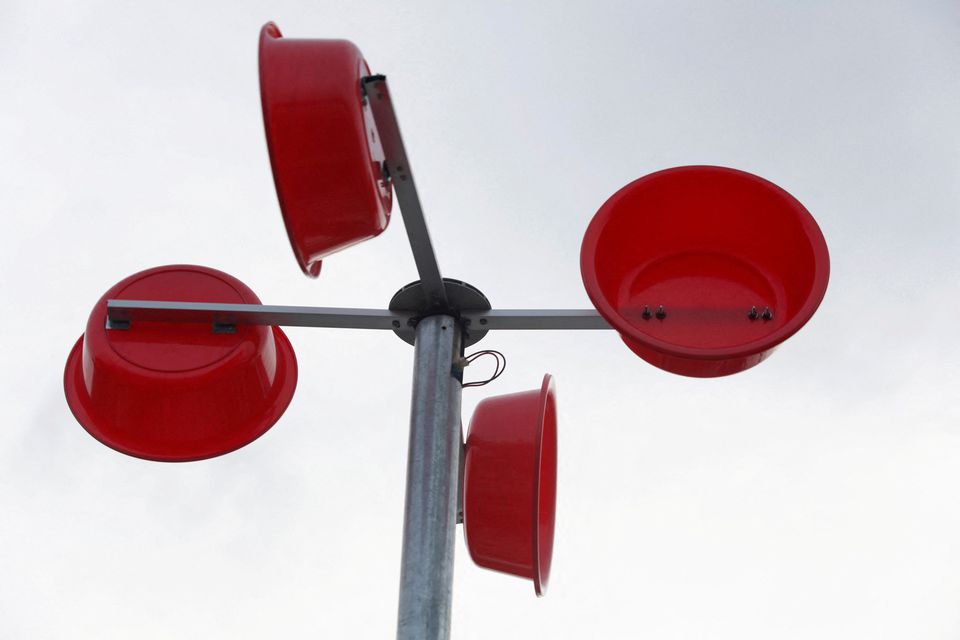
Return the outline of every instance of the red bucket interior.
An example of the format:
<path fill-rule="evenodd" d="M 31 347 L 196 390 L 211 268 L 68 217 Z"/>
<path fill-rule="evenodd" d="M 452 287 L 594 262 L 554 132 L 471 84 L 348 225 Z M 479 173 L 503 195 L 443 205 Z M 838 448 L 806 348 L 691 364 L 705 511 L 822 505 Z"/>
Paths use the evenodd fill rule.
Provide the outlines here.
<path fill-rule="evenodd" d="M 814 312 L 825 292 L 828 268 L 827 248 L 814 219 L 798 201 L 775 185 L 752 174 L 720 167 L 690 166 L 653 173 L 624 187 L 604 204 L 587 230 L 582 256 L 582 270 L 589 295 L 603 315 L 629 338 L 686 356 L 723 357 L 725 351 L 750 350 L 759 352 L 781 341 L 801 327 Z"/>

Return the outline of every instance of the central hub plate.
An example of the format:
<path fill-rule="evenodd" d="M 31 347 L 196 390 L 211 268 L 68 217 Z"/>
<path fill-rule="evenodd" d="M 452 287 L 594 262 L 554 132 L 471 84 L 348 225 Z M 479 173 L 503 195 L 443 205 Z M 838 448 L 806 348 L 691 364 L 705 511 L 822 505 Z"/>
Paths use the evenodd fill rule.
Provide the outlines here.
<path fill-rule="evenodd" d="M 413 282 L 400 289 L 392 298 L 388 308 L 392 311 L 413 315 L 416 320 L 429 315 L 447 314 L 459 319 L 462 311 L 489 311 L 492 305 L 483 293 L 468 283 L 450 278 L 443 278 L 448 305 L 446 310 L 430 310 L 426 295 L 420 281 Z M 464 347 L 473 345 L 486 335 L 487 330 L 472 326 L 461 321 L 462 337 Z M 407 326 L 403 326 L 394 330 L 397 335 L 406 342 L 413 345 L 415 340 L 415 321 Z"/>

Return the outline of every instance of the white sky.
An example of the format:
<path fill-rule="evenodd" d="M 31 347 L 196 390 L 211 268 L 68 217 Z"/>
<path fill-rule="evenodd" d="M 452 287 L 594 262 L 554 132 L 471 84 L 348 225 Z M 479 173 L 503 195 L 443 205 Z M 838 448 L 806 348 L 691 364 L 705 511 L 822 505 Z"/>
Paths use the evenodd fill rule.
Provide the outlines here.
<path fill-rule="evenodd" d="M 620 186 L 648 172 L 680 164 L 717 163 L 754 172 L 783 186 L 808 207 L 822 227 L 833 258 L 830 288 L 817 316 L 766 363 L 729 379 L 693 380 L 661 372 L 634 357 L 612 333 L 491 334 L 480 344 L 507 354 L 508 372 L 493 385 L 464 392 L 465 418 L 482 397 L 538 387 L 544 371 L 557 376 L 561 419 L 557 549 L 549 593 L 538 601 L 529 582 L 475 568 L 458 538 L 453 627 L 455 638 L 945 639 L 960 638 L 960 346 L 958 342 L 960 241 L 960 6 L 955 2 L 799 2 L 389 3 L 355 2 L 191 3 L 6 2 L 0 7 L 0 200 L 7 231 L 0 236 L 3 366 L 0 376 L 0 638 L 386 638 L 395 630 L 412 349 L 389 333 L 290 329 L 300 368 L 299 388 L 288 412 L 266 436 L 234 454 L 201 463 L 166 465 L 125 457 L 95 442 L 73 419 L 62 396 L 62 365 L 94 302 L 112 283 L 146 267 L 186 261 L 220 268 L 248 283 L 266 303 L 380 307 L 416 275 L 399 219 L 381 237 L 327 260 L 319 281 L 300 276 L 281 225 L 264 144 L 256 71 L 258 28 L 272 18 L 288 36 L 349 38 L 388 76 L 444 274 L 476 284 L 499 307 L 588 307 L 577 265 L 582 234 L 597 207 Z"/>

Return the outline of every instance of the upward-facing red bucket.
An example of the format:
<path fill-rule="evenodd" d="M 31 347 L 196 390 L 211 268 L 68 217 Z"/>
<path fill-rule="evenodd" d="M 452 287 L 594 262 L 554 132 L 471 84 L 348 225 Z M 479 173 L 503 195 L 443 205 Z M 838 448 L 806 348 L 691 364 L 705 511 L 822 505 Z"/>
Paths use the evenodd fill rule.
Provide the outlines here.
<path fill-rule="evenodd" d="M 306 274 L 315 277 L 320 273 L 322 257 L 380 234 L 387 226 L 392 203 L 391 188 L 383 173 L 384 154 L 372 115 L 362 96 L 360 80 L 371 73 L 359 49 L 347 40 L 297 39 L 283 38 L 276 24 L 268 23 L 261 30 L 259 52 L 259 70 L 263 117 L 276 190 L 289 239 L 299 265 Z"/>
<path fill-rule="evenodd" d="M 553 548 L 556 489 L 557 455 L 556 399 L 552 376 L 547 374 L 540 389 L 488 398 L 479 403 L 470 422 L 467 435 L 463 494 L 464 530 L 467 546 L 474 561 L 480 566 L 533 580 L 537 595 L 544 595 L 549 578 Z"/>
<path fill-rule="evenodd" d="M 603 204 L 586 230 L 581 253 L 581 270 L 586 291 L 601 315 L 619 332 L 627 345 L 642 358 L 667 371 L 695 377 L 714 377 L 736 373 L 758 364 L 811 318 L 825 294 L 829 275 L 829 255 L 822 233 L 810 213 L 790 194 L 767 180 L 742 171 L 714 166 L 685 166 L 653 173 L 626 185 Z"/>

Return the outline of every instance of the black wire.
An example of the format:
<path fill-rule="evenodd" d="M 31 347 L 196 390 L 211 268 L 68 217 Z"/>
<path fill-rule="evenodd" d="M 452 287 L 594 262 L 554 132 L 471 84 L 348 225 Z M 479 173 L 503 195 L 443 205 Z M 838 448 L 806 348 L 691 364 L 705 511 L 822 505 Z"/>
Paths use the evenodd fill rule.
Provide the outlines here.
<path fill-rule="evenodd" d="M 494 350 L 482 350 L 464 357 L 464 367 L 469 365 L 479 358 L 486 355 L 492 355 L 496 360 L 496 368 L 494 374 L 489 378 L 485 380 L 466 383 L 461 384 L 463 388 L 484 386 L 501 376 L 506 368 L 506 358 L 501 352 Z"/>

